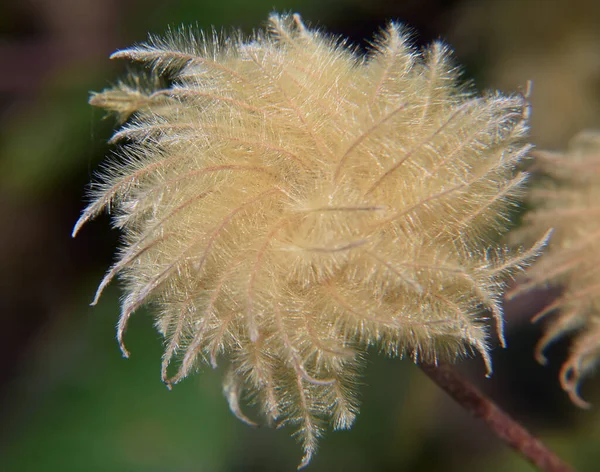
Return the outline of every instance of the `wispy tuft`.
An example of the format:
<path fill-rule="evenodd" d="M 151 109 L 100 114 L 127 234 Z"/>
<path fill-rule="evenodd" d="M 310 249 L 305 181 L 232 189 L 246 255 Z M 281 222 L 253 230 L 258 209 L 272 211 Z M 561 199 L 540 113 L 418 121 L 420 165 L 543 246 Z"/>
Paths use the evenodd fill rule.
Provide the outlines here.
<path fill-rule="evenodd" d="M 457 84 L 457 73 L 446 46 L 437 42 L 421 55 L 409 43 L 402 27 L 392 22 L 379 36 L 367 57 L 362 57 L 338 39 L 306 27 L 297 15 L 272 15 L 266 32 L 258 32 L 250 39 L 195 36 L 186 29 L 116 53 L 112 56 L 142 63 L 155 75 L 167 74 L 172 83 L 166 88 L 135 87 L 135 81 L 92 95 L 91 103 L 130 118 L 112 139 L 120 151 L 92 188 L 90 203 L 73 231 L 110 206 L 115 226 L 123 231 L 125 243 L 93 301 L 117 274 L 126 286 L 117 336 L 124 354 L 128 355 L 123 339 L 129 318 L 140 306 L 151 303 L 156 307 L 156 325 L 166 340 L 161 374 L 166 385 L 174 385 L 204 363 L 216 367 L 223 358 L 228 361 L 224 389 L 233 413 L 248 424 L 255 423 L 242 412 L 241 399 L 258 403 L 269 424 L 294 424 L 305 453 L 300 468 L 308 464 L 328 423 L 336 429 L 350 428 L 358 411 L 357 384 L 367 349 L 373 345 L 384 354 L 426 363 L 451 362 L 477 351 L 491 373 L 490 323 L 504 344 L 500 299 L 505 279 L 528 265 L 543 243 L 512 253 L 496 246 L 497 237 L 507 230 L 512 209 L 518 204 L 526 176 L 515 169 L 527 152 L 526 100 L 521 94 L 477 96 Z"/>

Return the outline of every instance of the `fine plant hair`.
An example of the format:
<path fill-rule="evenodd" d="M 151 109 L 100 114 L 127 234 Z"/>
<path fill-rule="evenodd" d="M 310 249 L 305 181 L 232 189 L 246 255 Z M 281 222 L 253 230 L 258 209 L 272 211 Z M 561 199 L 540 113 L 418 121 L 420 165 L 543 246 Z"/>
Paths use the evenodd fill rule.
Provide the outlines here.
<path fill-rule="evenodd" d="M 579 386 L 582 378 L 591 373 L 600 359 L 600 133 L 588 131 L 579 134 L 573 138 L 566 153 L 535 151 L 535 168 L 541 175 L 530 191 L 529 198 L 532 210 L 526 214 L 523 226 L 512 236 L 519 242 L 532 241 L 550 226 L 555 228 L 546 254 L 528 270 L 528 280 L 506 295 L 512 297 L 536 287 L 549 286 L 560 288 L 559 297 L 535 316 L 534 321 L 550 317 L 545 333 L 538 343 L 535 356 L 541 364 L 547 363 L 544 352 L 551 343 L 571 332 L 576 332 L 569 357 L 563 365 L 560 374 L 561 385 L 575 404 L 581 407 L 590 406 L 579 395 Z"/>
<path fill-rule="evenodd" d="M 111 140 L 119 149 L 91 187 L 90 200 L 73 233 L 105 209 L 112 211 L 114 224 L 125 237 L 116 261 L 100 284 L 93 305 L 109 282 L 118 274 L 126 290 L 116 335 L 124 355 L 129 356 L 123 338 L 130 317 L 141 305 L 154 305 L 157 327 L 165 340 L 161 379 L 170 387 L 206 363 L 214 368 L 225 359 L 224 392 L 234 415 L 250 425 L 255 423 L 242 412 L 242 400 L 257 404 L 269 424 L 294 425 L 304 452 L 300 467 L 307 466 L 328 423 L 335 429 L 350 429 L 358 411 L 357 385 L 367 350 L 372 347 L 388 356 L 410 358 L 417 363 L 451 362 L 475 352 L 482 356 L 489 375 L 491 330 L 504 346 L 500 299 L 505 281 L 530 263 L 545 242 L 544 237 L 529 250 L 510 251 L 495 242 L 509 228 L 511 213 L 522 197 L 525 175 L 516 169 L 531 147 L 525 143 L 527 102 L 522 93 L 507 97 L 495 92 L 480 96 L 460 84 L 447 47 L 438 41 L 421 53 L 410 45 L 403 27 L 392 22 L 379 34 L 367 56 L 360 55 L 343 40 L 306 27 L 297 15 L 271 15 L 267 30 L 255 32 L 251 38 L 196 35 L 187 28 L 113 54 L 148 66 L 150 80 L 138 77 L 92 96 L 90 102 L 128 119 Z M 168 77 L 171 85 L 148 89 L 155 77 Z"/>

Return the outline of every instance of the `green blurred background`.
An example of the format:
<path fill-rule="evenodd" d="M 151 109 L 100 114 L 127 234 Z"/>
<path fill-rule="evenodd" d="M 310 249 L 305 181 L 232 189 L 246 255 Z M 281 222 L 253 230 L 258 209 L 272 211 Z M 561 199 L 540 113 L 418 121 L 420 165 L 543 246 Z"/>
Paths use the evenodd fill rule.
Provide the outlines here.
<path fill-rule="evenodd" d="M 75 241 L 69 233 L 83 206 L 84 188 L 109 148 L 106 142 L 115 123 L 87 105 L 88 94 L 112 84 L 126 66 L 108 60 L 109 53 L 145 39 L 147 32 L 162 33 L 168 25 L 197 23 L 201 27 L 237 27 L 247 31 L 263 25 L 270 11 L 300 11 L 306 22 L 349 37 L 361 47 L 391 18 L 412 26 L 418 46 L 442 37 L 452 45 L 467 79 L 474 79 L 478 87 L 513 91 L 530 79 L 534 80 L 532 139 L 540 148 L 563 148 L 571 136 L 582 128 L 600 128 L 600 2 L 593 0 L 544 1 L 342 0 L 178 0 L 1 0 L 0 7 L 0 355 L 0 470 L 5 471 L 215 472 L 226 471 L 294 471 L 302 452 L 286 430 L 252 429 L 238 422 L 229 411 L 220 389 L 221 371 L 207 368 L 169 392 L 159 380 L 162 342 L 146 312 L 137 313 L 127 334 L 131 360 L 122 359 L 113 335 L 119 309 L 119 288 L 114 286 L 93 310 L 88 306 L 103 272 L 110 265 L 118 238 L 105 215 L 84 229 Z M 408 361 L 384 359 L 372 352 L 362 390 L 362 410 L 353 430 L 328 434 L 308 471 L 527 471 L 533 469 L 455 405 Z M 537 366 L 531 354 L 542 327 L 529 325 L 529 317 L 553 294 L 540 292 L 506 306 L 508 350 L 494 349 L 495 374 L 485 380 L 480 359 L 465 361 L 459 368 L 580 471 L 600 470 L 600 377 L 585 382 L 582 394 L 596 406 L 585 413 L 572 405 L 558 386 L 557 371 L 568 350 L 568 339 L 550 349 L 550 367 Z"/>

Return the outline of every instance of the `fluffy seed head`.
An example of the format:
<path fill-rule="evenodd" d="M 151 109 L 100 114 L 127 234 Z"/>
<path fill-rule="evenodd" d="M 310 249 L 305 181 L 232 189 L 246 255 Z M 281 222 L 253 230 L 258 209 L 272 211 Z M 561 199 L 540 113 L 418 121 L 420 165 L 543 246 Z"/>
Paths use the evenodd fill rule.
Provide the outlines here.
<path fill-rule="evenodd" d="M 515 233 L 520 241 L 532 240 L 552 225 L 554 230 L 547 252 L 528 272 L 529 278 L 528 282 L 518 287 L 513 295 L 538 286 L 550 285 L 562 287 L 562 292 L 558 299 L 538 313 L 533 320 L 538 320 L 550 314 L 555 313 L 537 347 L 536 356 L 540 363 L 546 362 L 543 352 L 550 343 L 572 331 L 578 331 L 572 344 L 570 356 L 561 369 L 561 383 L 575 404 L 584 407 L 589 405 L 580 398 L 578 391 L 581 378 L 591 372 L 600 359 L 600 134 L 593 132 L 582 132 L 573 139 L 566 154 L 536 152 L 536 165 L 543 177 L 529 194 L 533 210 L 526 215 L 524 227 Z"/>
<path fill-rule="evenodd" d="M 502 343 L 502 317 L 498 300 L 504 278 L 527 263 L 539 248 L 513 254 L 490 246 L 506 228 L 510 208 L 519 197 L 525 176 L 514 169 L 529 149 L 524 145 L 526 101 L 523 96 L 473 95 L 456 85 L 456 70 L 449 64 L 447 48 L 437 42 L 421 55 L 409 46 L 402 28 L 392 22 L 364 58 L 337 39 L 306 28 L 297 16 L 271 16 L 268 31 L 256 33 L 250 40 L 199 36 L 184 30 L 117 53 L 112 56 L 141 62 L 171 81 L 168 86 L 148 91 L 137 79 L 92 96 L 91 103 L 132 118 L 112 137 L 120 152 L 92 187 L 92 200 L 74 231 L 109 205 L 114 211 L 114 224 L 123 231 L 125 242 L 117 261 L 101 283 L 95 302 L 107 283 L 119 273 L 126 287 L 117 334 L 124 353 L 123 334 L 131 314 L 143 304 L 155 304 L 157 327 L 165 338 L 162 377 L 171 386 L 204 362 L 214 367 L 222 356 L 229 362 L 223 388 L 235 415 L 251 424 L 239 409 L 241 397 L 257 402 L 269 422 L 294 423 L 305 453 L 301 466 L 308 464 L 327 421 L 337 429 L 350 428 L 357 412 L 356 383 L 361 361 L 370 345 L 390 356 L 409 356 L 416 362 L 452 361 L 474 350 L 481 354 L 490 372 L 488 313 L 493 317 Z M 178 362 L 174 373 L 168 368 L 175 358 Z"/>

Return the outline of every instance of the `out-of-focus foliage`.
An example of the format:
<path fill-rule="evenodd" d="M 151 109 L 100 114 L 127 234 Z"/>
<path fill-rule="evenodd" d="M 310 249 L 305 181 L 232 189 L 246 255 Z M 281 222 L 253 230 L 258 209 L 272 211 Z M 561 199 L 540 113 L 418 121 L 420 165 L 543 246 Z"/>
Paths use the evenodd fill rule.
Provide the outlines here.
<path fill-rule="evenodd" d="M 481 64 L 477 75 L 489 86 L 511 89 L 524 83 L 528 79 L 534 82 L 534 90 L 531 99 L 533 111 L 531 122 L 533 139 L 537 146 L 545 148 L 564 148 L 567 141 L 581 129 L 600 127 L 600 2 L 585 0 L 486 0 L 460 2 L 456 10 L 456 20 L 451 27 L 450 40 L 464 51 L 464 55 Z"/>
<path fill-rule="evenodd" d="M 26 363 L 26 375 L 16 382 L 8 398 L 20 404 L 16 412 L 22 420 L 12 424 L 13 437 L 9 446 L 3 452 L 3 467 L 13 471 L 54 470 L 76 471 L 89 470 L 227 470 L 232 452 L 237 447 L 235 422 L 225 420 L 230 413 L 222 401 L 220 387 L 212 371 L 172 393 L 156 380 L 156 372 L 148 358 L 160 357 L 160 344 L 154 335 L 150 323 L 140 323 L 140 332 L 131 336 L 140 354 L 126 364 L 114 348 L 112 324 L 108 323 L 116 306 L 115 294 L 92 316 L 87 309 L 76 309 L 79 320 L 62 321 L 43 337 L 37 349 L 38 356 Z M 79 296 L 77 305 L 85 306 L 87 301 Z"/>

